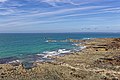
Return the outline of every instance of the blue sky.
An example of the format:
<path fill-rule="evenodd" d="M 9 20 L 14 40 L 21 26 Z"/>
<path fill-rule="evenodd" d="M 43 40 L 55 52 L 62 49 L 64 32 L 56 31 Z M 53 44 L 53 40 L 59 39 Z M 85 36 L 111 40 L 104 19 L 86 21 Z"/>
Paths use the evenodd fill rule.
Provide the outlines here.
<path fill-rule="evenodd" d="M 0 33 L 35 33 L 58 32 L 120 32 L 120 0 L 0 0 Z"/>

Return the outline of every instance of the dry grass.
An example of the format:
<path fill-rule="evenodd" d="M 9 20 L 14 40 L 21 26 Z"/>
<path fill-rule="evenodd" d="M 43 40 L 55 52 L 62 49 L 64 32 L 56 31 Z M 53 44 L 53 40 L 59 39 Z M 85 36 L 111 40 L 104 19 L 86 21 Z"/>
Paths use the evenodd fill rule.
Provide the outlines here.
<path fill-rule="evenodd" d="M 1 64 L 0 67 L 0 80 L 119 80 L 120 78 L 120 66 L 119 62 L 120 58 L 120 50 L 118 46 L 117 49 L 108 49 L 107 51 L 103 50 L 96 51 L 93 47 L 93 46 L 100 45 L 104 43 L 104 44 L 108 45 L 112 42 L 115 41 L 119 43 L 118 41 L 120 40 L 116 39 L 118 40 L 110 39 L 95 39 L 93 40 L 87 41 L 83 41 L 87 44 L 81 44 L 87 46 L 87 49 L 84 50 L 80 52 L 68 55 L 66 55 L 63 57 L 55 57 L 54 56 L 55 60 L 54 62 L 44 63 L 35 63 L 37 66 L 31 69 L 24 69 L 22 65 L 16 66 L 16 67 L 9 64 Z M 115 47 L 117 46 L 113 45 L 111 45 Z"/>

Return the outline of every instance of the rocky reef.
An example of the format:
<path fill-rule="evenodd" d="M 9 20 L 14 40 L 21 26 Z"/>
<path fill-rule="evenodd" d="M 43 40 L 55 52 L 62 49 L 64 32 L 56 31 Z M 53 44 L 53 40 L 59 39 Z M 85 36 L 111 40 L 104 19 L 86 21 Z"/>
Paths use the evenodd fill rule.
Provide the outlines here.
<path fill-rule="evenodd" d="M 120 80 L 120 38 L 106 38 L 102 39 L 101 37 L 101 39 L 83 40 L 77 40 L 78 44 L 79 42 L 83 43 L 78 45 L 81 46 L 86 46 L 86 49 L 83 49 L 82 51 L 62 56 L 53 56 L 51 57 L 55 60 L 52 62 L 38 62 L 30 63 L 24 62 L 26 63 L 20 63 L 16 65 L 12 64 L 0 64 L 0 80 Z M 10 58 L 13 59 L 15 58 Z"/>

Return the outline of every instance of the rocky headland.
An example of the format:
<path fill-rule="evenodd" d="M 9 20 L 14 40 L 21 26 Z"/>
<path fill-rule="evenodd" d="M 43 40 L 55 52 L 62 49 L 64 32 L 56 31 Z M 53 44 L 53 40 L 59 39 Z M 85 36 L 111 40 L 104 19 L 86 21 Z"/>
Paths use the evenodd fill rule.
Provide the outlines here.
<path fill-rule="evenodd" d="M 79 44 L 76 46 L 86 46 L 86 48 L 79 52 L 77 52 L 70 54 L 62 56 L 53 56 L 51 57 L 55 60 L 51 62 L 37 62 L 26 64 L 26 65 L 22 63 L 10 64 L 0 64 L 0 80 L 120 80 L 120 38 L 101 38 L 99 39 L 78 40 L 74 40 L 75 42 L 79 42 L 83 44 Z M 32 67 L 27 67 L 27 66 L 31 66 Z"/>

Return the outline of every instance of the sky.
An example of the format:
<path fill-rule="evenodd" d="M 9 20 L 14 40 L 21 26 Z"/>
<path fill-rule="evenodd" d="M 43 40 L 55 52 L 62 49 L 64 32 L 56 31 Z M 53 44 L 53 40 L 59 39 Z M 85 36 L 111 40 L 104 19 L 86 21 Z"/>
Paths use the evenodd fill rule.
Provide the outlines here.
<path fill-rule="evenodd" d="M 52 33 L 73 32 L 120 32 L 120 0 L 0 0 L 0 33 Z"/>

